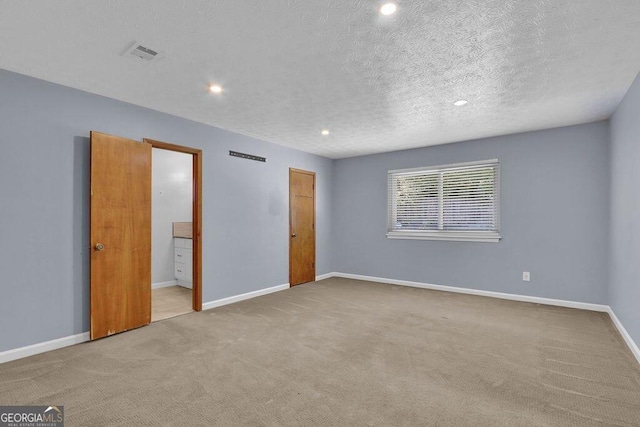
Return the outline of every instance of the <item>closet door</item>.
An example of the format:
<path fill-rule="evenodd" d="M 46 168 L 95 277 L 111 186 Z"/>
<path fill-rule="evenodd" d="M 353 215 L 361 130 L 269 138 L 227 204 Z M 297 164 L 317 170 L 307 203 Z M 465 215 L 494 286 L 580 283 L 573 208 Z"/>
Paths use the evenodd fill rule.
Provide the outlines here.
<path fill-rule="evenodd" d="M 290 286 L 315 281 L 315 173 L 296 169 L 290 168 L 290 234 L 289 243 L 290 265 Z"/>
<path fill-rule="evenodd" d="M 149 324 L 151 317 L 151 144 L 91 131 L 91 195 L 90 199 L 91 283 L 91 340 L 96 339 Z"/>

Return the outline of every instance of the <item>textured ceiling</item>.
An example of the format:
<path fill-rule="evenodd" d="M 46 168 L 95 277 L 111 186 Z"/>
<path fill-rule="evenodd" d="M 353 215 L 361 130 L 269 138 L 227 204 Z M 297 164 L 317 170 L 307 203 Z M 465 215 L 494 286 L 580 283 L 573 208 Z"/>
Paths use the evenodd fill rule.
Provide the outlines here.
<path fill-rule="evenodd" d="M 389 18 L 378 15 L 379 1 L 348 0 L 110 0 L 0 0 L 0 67 L 20 73 L 158 110 L 331 158 L 346 157 L 594 121 L 609 118 L 640 69 L 640 0 L 398 0 L 398 12 Z M 154 63 L 144 63 L 121 55 L 136 40 L 165 54 Z M 218 82 L 226 89 L 220 97 L 207 93 L 208 83 Z M 465 107 L 454 107 L 453 102 L 462 98 L 470 101 Z M 332 130 L 329 136 L 319 135 L 323 128 Z"/>

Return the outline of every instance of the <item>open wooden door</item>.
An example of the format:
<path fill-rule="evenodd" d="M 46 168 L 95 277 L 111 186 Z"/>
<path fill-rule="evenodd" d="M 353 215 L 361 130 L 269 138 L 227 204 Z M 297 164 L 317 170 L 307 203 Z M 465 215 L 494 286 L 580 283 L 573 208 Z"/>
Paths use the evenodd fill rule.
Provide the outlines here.
<path fill-rule="evenodd" d="M 290 173 L 290 187 L 289 191 L 290 203 L 290 242 L 289 246 L 290 262 L 290 286 L 315 281 L 315 173 L 291 168 Z"/>
<path fill-rule="evenodd" d="M 91 131 L 91 199 L 90 203 L 91 281 L 91 340 L 96 339 L 149 324 L 151 317 L 151 144 L 145 143 Z"/>

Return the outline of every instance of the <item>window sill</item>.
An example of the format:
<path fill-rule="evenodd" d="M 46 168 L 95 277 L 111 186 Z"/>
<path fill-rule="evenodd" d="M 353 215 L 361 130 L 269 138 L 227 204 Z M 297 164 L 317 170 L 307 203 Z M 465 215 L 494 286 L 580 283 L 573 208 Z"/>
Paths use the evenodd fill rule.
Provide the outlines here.
<path fill-rule="evenodd" d="M 496 243 L 502 238 L 498 232 L 466 232 L 444 231 L 433 232 L 417 231 L 391 231 L 386 234 L 387 238 L 392 239 L 426 240 L 457 241 L 473 242 Z"/>

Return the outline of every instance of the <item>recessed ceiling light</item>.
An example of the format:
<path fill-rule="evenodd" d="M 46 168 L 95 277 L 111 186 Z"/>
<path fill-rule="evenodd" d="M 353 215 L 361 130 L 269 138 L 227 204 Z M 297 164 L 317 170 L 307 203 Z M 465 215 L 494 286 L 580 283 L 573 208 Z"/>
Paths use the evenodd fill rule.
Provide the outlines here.
<path fill-rule="evenodd" d="M 455 104 L 453 105 L 458 106 L 462 106 L 467 104 L 469 102 L 466 100 L 459 100 L 453 103 Z"/>
<path fill-rule="evenodd" d="M 210 93 L 211 92 L 215 94 L 220 94 L 223 90 L 223 89 L 220 85 L 214 84 L 213 84 L 209 86 Z"/>
<path fill-rule="evenodd" d="M 323 130 L 322 129 L 321 134 L 324 136 L 329 135 L 330 131 L 329 133 L 329 130 L 325 130 L 327 129 Z"/>
<path fill-rule="evenodd" d="M 396 12 L 397 8 L 397 4 L 389 2 L 391 3 L 385 3 L 385 4 L 381 6 L 380 11 L 381 14 L 387 16 L 385 15 L 390 15 Z"/>

